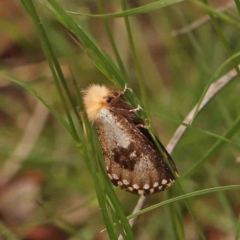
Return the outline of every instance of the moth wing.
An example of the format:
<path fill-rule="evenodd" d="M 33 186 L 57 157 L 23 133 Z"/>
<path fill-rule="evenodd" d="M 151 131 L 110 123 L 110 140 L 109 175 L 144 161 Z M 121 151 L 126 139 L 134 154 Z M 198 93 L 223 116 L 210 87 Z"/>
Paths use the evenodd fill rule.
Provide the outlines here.
<path fill-rule="evenodd" d="M 115 108 L 114 110 L 106 109 L 101 110 L 100 116 L 96 124 L 97 130 L 105 159 L 108 175 L 113 184 L 117 185 L 133 193 L 143 194 L 145 195 L 163 190 L 174 182 L 174 176 L 164 161 L 163 157 L 152 142 L 132 121 L 136 121 L 136 115 L 132 116 L 134 119 L 127 117 L 118 109 Z"/>
<path fill-rule="evenodd" d="M 122 116 L 136 127 L 148 140 L 152 143 L 155 148 L 155 149 L 159 151 L 157 146 L 148 129 L 143 127 L 144 123 L 142 119 L 140 118 L 132 111 L 134 108 L 123 101 L 117 101 L 115 105 L 114 106 L 116 114 L 120 114 Z M 162 150 L 166 155 L 167 159 L 171 165 L 172 169 L 177 173 L 178 173 L 176 166 L 173 160 L 168 152 L 158 138 L 155 136 L 156 139 Z"/>

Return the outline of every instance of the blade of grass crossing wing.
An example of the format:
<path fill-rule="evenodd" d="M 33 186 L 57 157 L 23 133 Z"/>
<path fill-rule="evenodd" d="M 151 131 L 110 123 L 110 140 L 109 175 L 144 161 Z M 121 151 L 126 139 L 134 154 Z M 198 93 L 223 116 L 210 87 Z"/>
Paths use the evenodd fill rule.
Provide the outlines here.
<path fill-rule="evenodd" d="M 92 155 L 91 157 L 91 154 L 88 158 L 90 170 L 94 183 L 95 188 L 98 201 L 106 228 L 110 239 L 117 239 L 117 234 L 116 234 L 114 226 L 113 227 L 111 216 L 109 216 L 109 213 L 107 209 L 107 202 L 105 194 L 104 184 L 103 184 L 101 176 L 101 172 L 99 172 L 99 167 L 96 160 L 94 160 L 94 156 Z M 96 153 L 95 154 L 94 153 L 96 159 L 97 158 Z M 92 149 L 92 152 L 95 152 L 94 149 Z"/>
<path fill-rule="evenodd" d="M 121 230 L 125 232 L 127 237 L 129 237 L 126 239 L 134 239 L 134 236 L 132 230 L 126 217 L 121 207 L 121 205 L 115 193 L 111 184 L 108 180 L 104 174 L 104 181 L 106 192 L 110 202 L 109 204 L 111 204 L 117 216 L 121 223 Z M 103 162 L 99 161 L 99 165 L 102 170 L 102 173 L 105 172 L 105 168 L 102 163 Z M 102 154 L 101 155 L 102 157 Z"/>

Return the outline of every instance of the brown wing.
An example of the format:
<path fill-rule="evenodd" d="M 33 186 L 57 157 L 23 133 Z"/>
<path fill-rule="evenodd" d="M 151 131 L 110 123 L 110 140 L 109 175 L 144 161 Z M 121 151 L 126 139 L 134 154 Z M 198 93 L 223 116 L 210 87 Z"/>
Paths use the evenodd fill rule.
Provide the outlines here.
<path fill-rule="evenodd" d="M 163 191 L 166 187 L 171 185 L 174 181 L 174 177 L 164 161 L 163 157 L 149 138 L 132 123 L 136 121 L 135 113 L 131 118 L 124 116 L 128 113 L 118 112 L 120 110 L 116 108 L 112 108 L 105 111 L 96 123 L 97 130 L 105 159 L 108 175 L 113 184 L 117 185 L 133 193 L 142 194 L 146 195 L 152 193 Z"/>
<path fill-rule="evenodd" d="M 120 99 L 120 100 L 115 102 L 113 106 L 114 107 L 113 110 L 114 112 L 123 116 L 139 130 L 153 145 L 154 148 L 158 151 L 159 151 L 157 146 L 148 129 L 141 126 L 141 125 L 145 125 L 144 124 L 143 120 L 138 117 L 134 112 L 130 112 L 128 111 L 133 109 L 133 107 L 127 104 L 122 100 L 124 99 Z M 178 173 L 176 166 L 173 160 L 170 155 L 167 151 L 164 146 L 156 136 L 155 135 L 156 141 L 157 139 L 159 145 L 164 153 L 165 153 L 168 160 L 171 165 L 172 169 L 177 173 Z"/>

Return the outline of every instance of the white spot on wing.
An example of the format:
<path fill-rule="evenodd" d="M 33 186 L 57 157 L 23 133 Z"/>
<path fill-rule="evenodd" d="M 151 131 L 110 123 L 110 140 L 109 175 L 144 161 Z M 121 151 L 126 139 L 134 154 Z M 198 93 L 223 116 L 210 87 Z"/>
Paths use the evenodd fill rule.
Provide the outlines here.
<path fill-rule="evenodd" d="M 167 180 L 165 179 L 163 179 L 161 183 L 163 185 L 167 183 Z"/>
<path fill-rule="evenodd" d="M 158 187 L 159 183 L 157 182 L 156 181 L 153 185 L 154 188 Z"/>
<path fill-rule="evenodd" d="M 130 154 L 130 158 L 132 158 L 136 157 L 136 151 L 135 150 Z"/>
<path fill-rule="evenodd" d="M 149 184 L 146 184 L 142 187 L 147 190 L 148 189 L 150 188 Z"/>
<path fill-rule="evenodd" d="M 118 175 L 114 173 L 113 175 L 112 173 L 113 178 L 117 180 L 119 179 Z"/>
<path fill-rule="evenodd" d="M 135 189 L 139 189 L 139 186 L 137 184 L 133 184 L 133 188 Z"/>
<path fill-rule="evenodd" d="M 124 184 L 120 181 L 117 182 L 118 186 L 122 186 Z"/>
<path fill-rule="evenodd" d="M 129 185 L 129 183 L 125 178 L 123 181 L 124 186 L 125 185 Z"/>

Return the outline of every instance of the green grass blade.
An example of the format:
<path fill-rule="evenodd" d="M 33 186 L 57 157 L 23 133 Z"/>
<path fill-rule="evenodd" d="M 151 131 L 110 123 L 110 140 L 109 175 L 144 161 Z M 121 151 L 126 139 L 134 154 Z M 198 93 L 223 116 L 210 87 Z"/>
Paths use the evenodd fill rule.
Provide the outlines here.
<path fill-rule="evenodd" d="M 229 64 L 231 61 L 239 56 L 240 56 L 240 52 L 239 52 L 235 54 L 229 58 L 222 64 L 221 65 L 215 72 L 210 79 L 205 88 L 197 104 L 197 107 L 194 113 L 194 115 L 192 119 L 191 123 L 191 125 L 193 121 L 194 121 L 199 109 L 202 102 L 210 86 L 218 76 L 219 74 L 227 64 Z"/>
<path fill-rule="evenodd" d="M 239 145 L 231 140 L 218 134 L 216 134 L 212 132 L 202 129 L 195 127 L 192 126 L 192 125 L 182 122 L 177 121 L 167 117 L 165 117 L 154 112 L 154 114 L 152 111 L 152 115 L 156 116 L 161 118 L 172 122 L 179 126 L 180 125 L 184 126 L 195 131 L 197 131 L 204 134 L 215 138 L 220 139 L 225 142 L 231 144 L 233 146 L 238 147 L 236 148 L 240 149 L 240 145 Z"/>
<path fill-rule="evenodd" d="M 172 227 L 175 238 L 176 239 L 183 240 L 185 239 L 184 224 L 182 220 L 179 215 L 179 212 L 177 211 L 177 207 L 172 204 L 170 205 L 168 205 Z M 171 189 L 167 191 L 168 200 L 169 199 L 171 199 L 171 190 L 173 189 Z"/>
<path fill-rule="evenodd" d="M 96 66 L 108 79 L 119 87 L 123 89 L 128 80 L 125 77 L 120 71 L 112 60 L 108 55 L 101 51 L 89 35 L 76 23 L 58 3 L 54 0 L 49 0 L 51 7 L 52 12 L 65 27 L 71 32 L 80 40 L 83 47 L 93 61 Z M 125 96 L 132 105 L 136 107 L 139 102 L 135 94 L 128 91 L 125 94 Z"/>
<path fill-rule="evenodd" d="M 88 54 L 93 61 L 96 66 L 108 79 L 119 87 L 123 89 L 128 80 L 125 77 L 120 71 L 110 57 L 105 53 L 101 51 L 93 40 L 67 13 L 55 0 L 50 0 L 48 1 L 51 5 L 51 8 L 49 8 L 51 11 L 63 25 L 79 39 L 84 49 Z M 137 106 L 138 101 L 136 96 L 133 92 L 131 94 L 127 91 L 125 96 L 133 106 Z"/>
<path fill-rule="evenodd" d="M 74 136 L 71 128 L 70 127 L 70 126 L 66 120 L 50 105 L 42 98 L 40 94 L 33 89 L 29 84 L 13 78 L 5 76 L 2 76 L 3 78 L 8 79 L 8 80 L 17 84 L 22 87 L 29 92 L 44 104 L 46 107 L 52 114 L 65 128 L 73 138 L 74 140 Z"/>
<path fill-rule="evenodd" d="M 232 185 L 230 186 L 226 186 L 211 188 L 197 191 L 189 193 L 176 197 L 169 199 L 157 204 L 155 204 L 151 206 L 141 210 L 138 212 L 134 214 L 128 216 L 127 219 L 131 219 L 141 215 L 147 212 L 151 211 L 155 209 L 172 203 L 177 202 L 181 200 L 190 198 L 216 192 L 221 191 L 236 190 L 240 189 L 240 185 Z"/>
<path fill-rule="evenodd" d="M 233 54 L 233 53 L 230 47 L 230 46 L 227 41 L 215 17 L 218 13 L 223 14 L 220 12 L 216 13 L 217 11 L 212 12 L 210 9 L 212 8 L 208 5 L 208 0 L 203 0 L 204 2 L 204 3 L 199 1 L 193 0 L 191 0 L 195 3 L 200 5 L 198 6 L 206 7 L 204 8 L 209 9 L 209 15 L 213 25 L 218 35 L 220 40 L 225 48 L 230 58 Z M 240 71 L 238 65 L 238 63 L 233 59 L 232 61 L 233 65 L 235 68 L 239 76 L 240 76 Z M 238 28 L 240 26 L 239 22 L 238 24 Z"/>
<path fill-rule="evenodd" d="M 119 218 L 121 225 L 118 226 L 123 228 L 124 229 L 120 229 L 125 232 L 127 236 L 127 239 L 135 239 L 134 235 L 127 219 L 121 207 L 121 205 L 117 197 L 115 192 L 112 187 L 112 185 L 109 181 L 106 176 L 104 177 L 103 175 L 103 181 L 105 185 L 105 189 L 108 197 L 110 201 L 109 205 L 110 204 L 112 205 L 116 215 Z M 100 160 L 99 163 L 99 164 L 102 170 L 102 172 L 105 172 L 105 168 L 101 162 Z"/>
<path fill-rule="evenodd" d="M 204 240 L 206 240 L 206 238 L 202 229 L 194 212 L 191 206 L 190 200 L 187 198 L 183 200 L 185 201 L 184 202 L 189 212 L 189 213 L 197 228 L 197 230 L 201 239 Z M 179 178 L 178 178 L 176 182 L 176 185 L 180 194 L 183 195 L 184 195 L 184 192 L 180 183 Z"/>
<path fill-rule="evenodd" d="M 239 0 L 235 0 L 236 5 L 239 13 L 240 15 L 240 1 Z"/>
<path fill-rule="evenodd" d="M 105 189 L 103 181 L 102 172 L 101 174 L 100 169 L 98 163 L 95 159 L 97 158 L 96 154 L 97 154 L 95 150 L 92 148 L 93 144 L 91 144 L 91 152 L 95 154 L 90 155 L 89 153 L 85 153 L 86 158 L 87 156 L 87 161 L 89 162 L 89 166 L 90 170 L 93 180 L 97 197 L 99 205 L 107 231 L 110 239 L 117 239 L 117 235 L 114 227 L 112 223 L 112 219 L 110 215 L 109 214 L 105 193 Z"/>
<path fill-rule="evenodd" d="M 105 182 L 106 191 L 111 202 L 115 210 L 116 214 L 121 222 L 122 225 L 125 231 L 128 238 L 126 239 L 135 239 L 134 235 L 127 219 L 122 209 L 119 201 L 107 178 Z"/>
<path fill-rule="evenodd" d="M 230 204 L 226 196 L 225 192 L 217 192 L 217 196 L 221 205 L 222 205 L 223 211 L 224 211 L 226 216 L 230 219 L 233 229 L 235 229 L 235 223 L 236 219 L 235 218 L 234 213 Z M 216 169 L 214 169 L 209 166 L 206 167 L 207 170 L 206 170 L 209 174 L 210 181 L 211 181 L 213 186 L 218 186 L 220 185 L 218 181 L 216 172 L 214 170 Z"/>
<path fill-rule="evenodd" d="M 29 14 L 32 18 L 36 29 L 45 54 L 47 59 L 54 78 L 55 82 L 59 95 L 64 107 L 70 125 L 72 129 L 72 131 L 74 135 L 74 139 L 79 142 L 79 138 L 75 127 L 69 110 L 67 104 L 66 99 L 63 93 L 59 82 L 61 81 L 67 93 L 67 95 L 71 103 L 72 103 L 73 101 L 69 90 L 68 89 L 66 82 L 63 75 L 59 64 L 53 50 L 51 46 L 51 44 L 43 27 L 41 20 L 39 18 L 35 8 L 32 2 L 27 0 L 22 0 L 22 2 Z M 74 104 L 74 102 L 73 104 L 73 109 L 75 109 Z"/>
<path fill-rule="evenodd" d="M 84 16 L 100 18 L 115 18 L 128 16 L 132 16 L 136 15 L 153 11 L 157 10 L 161 8 L 169 6 L 176 3 L 183 2 L 183 0 L 167 0 L 165 1 L 162 0 L 155 2 L 131 9 L 124 11 L 111 14 L 89 14 L 79 13 L 68 11 L 68 13 L 76 15 L 80 15 Z"/>
<path fill-rule="evenodd" d="M 100 51 L 100 50 L 94 42 L 81 27 L 74 22 L 71 17 L 67 14 L 65 10 L 61 8 L 59 4 L 54 0 L 49 0 L 49 2 L 53 8 L 55 10 L 51 12 L 58 18 L 58 19 L 67 29 L 75 34 L 81 41 L 81 42 L 85 49 L 88 53 L 91 58 L 93 58 L 96 65 L 103 74 L 110 80 L 114 83 L 124 88 L 125 82 L 119 71 L 116 67 L 115 65 L 109 57 L 104 53 Z"/>
<path fill-rule="evenodd" d="M 108 37 L 110 42 L 115 55 L 115 57 L 117 61 L 119 67 L 122 72 L 122 73 L 127 79 L 127 72 L 123 63 L 117 47 L 115 43 L 114 37 L 111 31 L 108 20 L 107 19 L 103 19 L 103 23 Z M 98 0 L 97 3 L 99 9 L 102 15 L 103 12 L 102 1 L 102 0 Z"/>
<path fill-rule="evenodd" d="M 125 16 L 124 19 L 127 32 L 131 50 L 132 56 L 134 62 L 135 68 L 137 75 L 138 82 L 140 87 L 141 94 L 141 98 L 143 103 L 143 107 L 147 110 L 149 110 L 149 104 L 147 100 L 147 96 L 145 87 L 144 82 L 143 74 L 139 63 L 133 38 L 130 24 L 129 20 L 127 16 Z M 125 0 L 121 0 L 121 5 L 123 10 L 126 10 L 127 7 L 126 2 Z"/>
<path fill-rule="evenodd" d="M 220 138 L 204 155 L 201 159 L 197 161 L 195 165 L 186 173 L 182 176 L 181 177 L 181 178 L 185 178 L 190 176 L 198 170 L 206 161 L 210 160 L 210 159 L 224 144 L 224 143 Z M 239 130 L 240 124 L 240 115 L 235 121 L 227 132 L 224 136 L 226 138 L 230 138 Z"/>
<path fill-rule="evenodd" d="M 240 27 L 240 23 L 234 19 L 230 17 L 224 13 L 217 10 L 213 8 L 207 4 L 198 0 L 191 0 L 191 2 L 192 2 L 196 5 L 204 9 L 215 16 L 224 21 L 235 26 Z"/>

